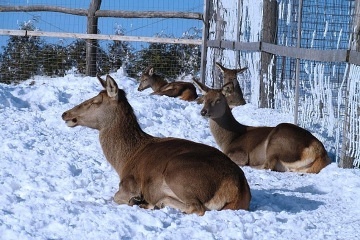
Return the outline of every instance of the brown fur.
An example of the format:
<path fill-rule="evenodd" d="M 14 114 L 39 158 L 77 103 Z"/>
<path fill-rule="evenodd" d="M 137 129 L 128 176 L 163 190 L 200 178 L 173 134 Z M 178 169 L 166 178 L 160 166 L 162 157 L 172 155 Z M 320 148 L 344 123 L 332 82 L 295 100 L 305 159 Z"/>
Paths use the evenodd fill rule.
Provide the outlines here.
<path fill-rule="evenodd" d="M 247 165 L 261 169 L 268 169 L 281 172 L 292 171 L 297 172 L 318 173 L 323 168 L 329 164 L 330 160 L 322 143 L 308 131 L 295 125 L 287 123 L 282 123 L 274 127 L 252 127 L 240 124 L 234 117 L 221 90 L 211 89 L 196 81 L 195 82 L 204 92 L 204 106 L 200 113 L 209 118 L 211 132 L 222 151 L 232 159 L 236 163 L 241 166 Z"/>
<path fill-rule="evenodd" d="M 195 86 L 192 83 L 179 81 L 169 83 L 164 79 L 160 76 L 155 73 L 153 67 L 149 67 L 144 70 L 141 76 L 138 91 L 142 91 L 150 87 L 151 87 L 153 91 L 152 95 L 165 95 L 171 97 L 178 97 L 183 100 L 188 101 L 194 101 L 198 97 Z"/>
<path fill-rule="evenodd" d="M 119 191 L 115 194 L 114 199 L 118 204 L 137 204 L 144 208 L 160 208 L 166 206 L 177 208 L 186 213 L 195 213 L 201 215 L 207 210 L 238 209 L 248 209 L 251 197 L 249 186 L 242 170 L 224 154 L 215 148 L 202 144 L 182 139 L 172 138 L 157 138 L 143 132 L 138 123 L 132 108 L 126 99 L 125 92 L 117 87 L 116 82 L 108 75 L 106 81 L 98 78 L 105 89 L 96 96 L 63 113 L 62 117 L 69 127 L 84 126 L 99 130 L 101 146 L 108 162 L 114 167 L 120 178 Z"/>

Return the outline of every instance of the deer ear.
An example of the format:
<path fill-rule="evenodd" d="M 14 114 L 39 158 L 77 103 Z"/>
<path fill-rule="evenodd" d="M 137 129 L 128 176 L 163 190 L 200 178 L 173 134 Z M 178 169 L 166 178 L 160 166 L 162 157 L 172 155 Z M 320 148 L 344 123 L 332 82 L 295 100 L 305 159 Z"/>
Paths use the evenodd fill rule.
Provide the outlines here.
<path fill-rule="evenodd" d="M 155 68 L 151 67 L 148 72 L 148 73 L 151 77 L 154 73 L 154 69 Z"/>
<path fill-rule="evenodd" d="M 233 93 L 234 91 L 234 84 L 231 82 L 230 82 L 226 84 L 222 87 L 222 94 L 225 96 L 227 96 Z"/>
<path fill-rule="evenodd" d="M 203 95 L 207 95 L 206 94 L 210 89 L 204 84 L 200 82 L 194 78 L 193 79 L 194 85 L 198 87 L 201 91 Z"/>
<path fill-rule="evenodd" d="M 118 86 L 115 80 L 109 75 L 107 75 L 106 80 L 106 87 L 107 93 L 109 97 L 114 98 L 118 95 Z"/>
<path fill-rule="evenodd" d="M 241 73 L 248 69 L 248 67 L 243 67 L 245 68 L 236 69 L 236 73 Z"/>
<path fill-rule="evenodd" d="M 215 65 L 220 69 L 223 74 L 224 71 L 224 67 L 218 62 L 216 62 Z"/>
<path fill-rule="evenodd" d="M 97 74 L 97 77 L 102 86 L 106 89 L 106 81 L 101 78 L 99 74 Z"/>

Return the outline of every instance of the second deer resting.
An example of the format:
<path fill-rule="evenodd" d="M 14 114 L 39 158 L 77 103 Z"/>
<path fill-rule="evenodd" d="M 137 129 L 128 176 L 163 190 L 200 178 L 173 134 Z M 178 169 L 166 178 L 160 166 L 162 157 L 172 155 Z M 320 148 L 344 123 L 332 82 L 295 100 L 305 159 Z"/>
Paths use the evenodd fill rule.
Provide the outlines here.
<path fill-rule="evenodd" d="M 138 87 L 138 91 L 142 91 L 146 89 L 151 87 L 153 91 L 152 95 L 163 95 L 171 97 L 178 97 L 183 100 L 190 101 L 194 101 L 198 97 L 195 86 L 189 82 L 178 81 L 174 82 L 168 82 L 159 75 L 156 74 L 153 67 L 147 67 L 142 73 L 140 79 L 140 83 Z"/>
<path fill-rule="evenodd" d="M 83 126 L 99 130 L 99 136 L 101 145 L 106 158 L 119 175 L 120 179 L 119 189 L 113 200 L 119 204 L 139 205 L 145 208 L 161 208 L 165 206 L 174 207 L 186 213 L 195 213 L 202 216 L 206 210 L 241 209 L 248 209 L 251 197 L 249 186 L 242 170 L 224 154 L 215 148 L 202 144 L 178 138 L 162 138 L 154 137 L 144 132 L 140 127 L 132 108 L 128 102 L 124 91 L 119 89 L 115 81 L 108 74 L 106 81 L 98 77 L 100 82 L 104 89 L 96 96 L 63 113 L 62 118 L 69 127 Z"/>
<path fill-rule="evenodd" d="M 236 163 L 241 166 L 246 165 L 262 169 L 268 169 L 281 172 L 291 171 L 296 172 L 317 173 L 331 162 L 323 145 L 319 140 L 308 131 L 295 125 L 287 123 L 282 123 L 274 127 L 257 127 L 247 126 L 237 122 L 233 115 L 225 97 L 222 93 L 223 89 L 211 89 L 199 82 L 195 80 L 196 85 L 203 91 L 204 97 L 204 106 L 200 114 L 209 118 L 210 129 L 219 148 Z"/>

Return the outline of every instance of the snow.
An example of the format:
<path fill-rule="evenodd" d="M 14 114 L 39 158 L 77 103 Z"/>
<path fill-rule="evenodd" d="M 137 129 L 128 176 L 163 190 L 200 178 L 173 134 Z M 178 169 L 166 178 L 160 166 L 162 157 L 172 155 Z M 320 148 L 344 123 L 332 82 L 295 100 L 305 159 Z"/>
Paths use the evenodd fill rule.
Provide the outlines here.
<path fill-rule="evenodd" d="M 70 74 L 62 78 L 35 77 L 18 85 L 8 85 L 0 84 L 1 167 L 0 172 L 0 235 L 2 239 L 151 239 L 359 239 L 360 213 L 360 171 L 356 169 L 340 169 L 335 162 L 316 174 L 279 173 L 242 167 L 248 180 L 253 196 L 249 211 L 240 210 L 210 211 L 201 217 L 194 214 L 186 215 L 175 209 L 145 210 L 135 206 L 118 205 L 113 202 L 112 198 L 118 187 L 118 176 L 104 158 L 98 139 L 97 131 L 81 127 L 68 128 L 61 118 L 62 113 L 83 101 L 97 94 L 101 87 L 96 78 L 78 76 Z M 184 138 L 214 146 L 215 142 L 209 131 L 207 120 L 200 116 L 201 105 L 172 98 L 149 95 L 150 91 L 138 92 L 136 80 L 124 76 L 120 71 L 111 75 L 125 91 L 143 129 L 150 134 L 157 136 L 171 136 Z M 234 108 L 234 115 L 240 122 L 250 125 L 265 125 L 274 126 L 280 122 L 291 122 L 292 117 L 269 109 L 258 109 L 250 104 Z"/>

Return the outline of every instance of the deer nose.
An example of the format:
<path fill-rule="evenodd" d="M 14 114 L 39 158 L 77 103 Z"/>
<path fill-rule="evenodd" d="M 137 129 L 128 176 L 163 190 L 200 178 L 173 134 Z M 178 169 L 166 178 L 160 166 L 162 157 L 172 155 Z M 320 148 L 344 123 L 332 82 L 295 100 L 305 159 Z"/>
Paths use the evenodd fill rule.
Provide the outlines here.
<path fill-rule="evenodd" d="M 207 114 L 207 110 L 206 109 L 202 109 L 200 113 L 201 113 L 202 116 L 205 116 Z"/>
<path fill-rule="evenodd" d="M 68 114 L 66 113 L 68 112 L 64 112 L 62 115 L 63 120 L 66 116 Z"/>

